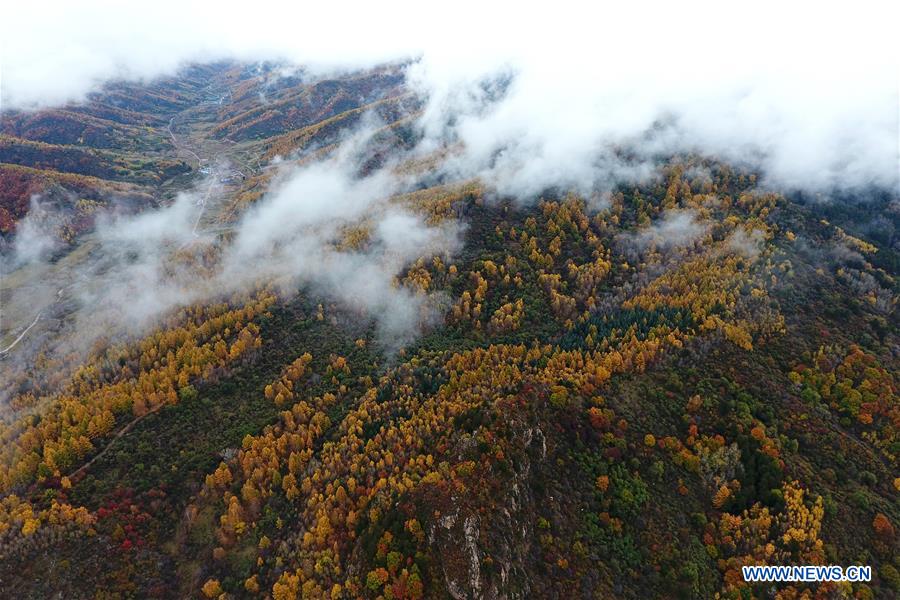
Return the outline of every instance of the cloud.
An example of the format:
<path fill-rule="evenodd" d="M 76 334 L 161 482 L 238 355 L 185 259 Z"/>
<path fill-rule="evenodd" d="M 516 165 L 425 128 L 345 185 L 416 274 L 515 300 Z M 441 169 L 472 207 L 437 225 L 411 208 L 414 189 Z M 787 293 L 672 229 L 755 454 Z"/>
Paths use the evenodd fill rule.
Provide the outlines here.
<path fill-rule="evenodd" d="M 703 222 L 699 214 L 693 210 L 666 210 L 656 222 L 633 233 L 621 235 L 619 239 L 639 251 L 644 251 L 648 249 L 665 250 L 687 246 L 702 238 L 709 230 L 710 226 L 709 222 Z"/>
<path fill-rule="evenodd" d="M 263 2 L 252 5 L 163 0 L 151 6 L 96 0 L 83 3 L 16 3 L 7 9 L 7 25 L 4 32 L 2 90 L 4 107 L 55 104 L 82 97 L 110 77 L 147 78 L 170 73 L 185 62 L 229 58 L 248 60 L 279 59 L 308 66 L 312 73 L 369 66 L 389 59 L 418 58 L 409 74 L 413 85 L 430 99 L 422 125 L 431 136 L 452 135 L 465 142 L 466 151 L 455 167 L 484 175 L 504 193 L 532 195 L 549 185 L 591 187 L 642 175 L 648 156 L 658 152 L 697 151 L 761 167 L 772 184 L 814 190 L 876 186 L 898 188 L 898 60 L 887 2 L 861 2 L 851 10 L 810 3 L 759 2 L 751 9 L 714 2 L 676 3 L 644 2 L 591 6 L 565 1 L 534 11 L 520 4 L 463 2 L 426 11 L 416 2 L 361 3 L 338 13 L 321 5 Z M 484 82 L 512 77 L 504 97 L 490 106 L 485 100 L 498 90 L 484 87 Z M 615 149 L 636 149 L 638 156 L 624 162 Z"/>
<path fill-rule="evenodd" d="M 752 227 L 749 231 L 742 227 L 738 227 L 726 239 L 726 246 L 731 250 L 748 258 L 753 259 L 757 258 L 765 241 L 765 235 L 763 231 Z"/>
<path fill-rule="evenodd" d="M 7 271 L 23 266 L 41 262 L 47 259 L 52 252 L 58 248 L 58 240 L 56 234 L 56 230 L 64 221 L 61 215 L 54 210 L 52 205 L 43 205 L 39 195 L 33 195 L 30 199 L 30 208 L 24 219 L 19 222 L 7 259 L 0 264 L 0 272 Z"/>
<path fill-rule="evenodd" d="M 80 271 L 73 291 L 81 308 L 77 317 L 81 321 L 78 330 L 88 333 L 94 331 L 137 331 L 154 324 L 159 316 L 171 309 L 201 299 L 215 296 L 209 283 L 197 277 L 193 267 L 175 259 L 174 253 L 190 244 L 212 242 L 195 238 L 192 232 L 194 222 L 200 209 L 197 200 L 200 192 L 180 193 L 169 206 L 135 215 L 103 215 L 98 220 L 95 233 L 96 245 L 89 259 L 74 267 Z"/>
<path fill-rule="evenodd" d="M 458 225 L 428 226 L 420 215 L 412 214 L 388 203 L 391 194 L 401 191 L 408 182 L 396 179 L 388 167 L 360 179 L 354 176 L 357 166 L 352 153 L 345 151 L 334 160 L 309 165 L 296 172 L 248 212 L 237 225 L 233 240 L 223 253 L 223 267 L 217 282 L 222 286 L 240 290 L 252 282 L 271 280 L 288 281 L 288 286 L 307 285 L 353 309 L 376 318 L 382 342 L 393 348 L 408 342 L 417 334 L 421 325 L 431 321 L 440 298 L 419 295 L 395 283 L 394 279 L 409 263 L 422 256 L 438 255 L 447 256 L 459 248 Z M 347 229 L 361 223 L 369 230 L 369 238 L 361 248 L 343 248 L 341 242 Z"/>
<path fill-rule="evenodd" d="M 655 155 L 679 152 L 698 152 L 762 169 L 769 184 L 791 189 L 823 190 L 873 185 L 897 189 L 898 164 L 898 102 L 897 71 L 885 50 L 841 47 L 846 57 L 823 51 L 821 40 L 808 40 L 808 60 L 798 60 L 790 46 L 777 45 L 779 55 L 750 42 L 747 49 L 761 55 L 734 53 L 734 41 L 721 40 L 715 35 L 699 34 L 702 44 L 664 34 L 654 40 L 652 32 L 627 40 L 604 32 L 594 47 L 558 44 L 556 38 L 508 61 L 514 77 L 503 99 L 487 109 L 480 100 L 477 64 L 458 78 L 455 86 L 443 80 L 455 70 L 436 68 L 427 60 L 413 67 L 422 92 L 432 94 L 428 128 L 438 130 L 442 120 L 467 148 L 465 169 L 490 172 L 501 189 L 516 194 L 535 194 L 548 184 L 587 187 L 642 175 L 641 165 L 652 162 Z M 835 32 L 835 39 L 846 39 L 846 32 Z M 457 86 L 467 86 L 471 93 L 462 93 Z M 804 35 L 800 28 L 790 35 Z"/>

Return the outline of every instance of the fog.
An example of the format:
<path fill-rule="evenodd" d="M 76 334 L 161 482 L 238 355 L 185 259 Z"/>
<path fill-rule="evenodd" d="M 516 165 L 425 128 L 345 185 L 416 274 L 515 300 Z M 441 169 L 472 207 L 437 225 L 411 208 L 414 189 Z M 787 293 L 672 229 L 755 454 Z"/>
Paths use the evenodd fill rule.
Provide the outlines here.
<path fill-rule="evenodd" d="M 677 248 L 690 245 L 704 236 L 709 230 L 710 226 L 709 222 L 704 222 L 698 213 L 692 210 L 666 210 L 658 220 L 649 226 L 642 228 L 631 234 L 624 234 L 621 239 L 642 251 L 648 248 L 661 249 Z"/>
<path fill-rule="evenodd" d="M 55 230 L 61 223 L 59 216 L 51 209 L 43 205 L 39 195 L 33 195 L 30 199 L 30 208 L 26 216 L 17 224 L 16 233 L 6 260 L 0 261 L 0 272 L 40 262 L 47 260 L 59 244 Z"/>
<path fill-rule="evenodd" d="M 355 152 L 345 149 L 332 160 L 308 166 L 291 175 L 283 184 L 247 212 L 238 224 L 233 242 L 225 251 L 222 262 L 223 286 L 239 289 L 251 282 L 270 279 L 307 284 L 351 308 L 376 317 L 381 341 L 389 346 L 401 345 L 414 337 L 420 324 L 431 321 L 440 298 L 419 295 L 394 283 L 394 279 L 406 265 L 420 257 L 439 255 L 447 258 L 459 245 L 459 225 L 427 226 L 422 218 L 388 203 L 390 195 L 402 189 L 403 182 L 385 168 L 366 177 L 355 178 Z M 345 228 L 361 225 L 366 229 L 367 237 L 361 248 L 341 248 Z M 344 146 L 364 142 L 375 129 L 365 129 Z"/>
<path fill-rule="evenodd" d="M 550 184 L 586 187 L 629 176 L 610 150 L 639 140 L 639 154 L 693 150 L 759 166 L 772 184 L 821 192 L 872 185 L 897 189 L 898 171 L 898 56 L 889 2 L 858 2 L 851 11 L 817 3 L 759 2 L 748 8 L 712 2 L 677 3 L 635 2 L 625 6 L 584 8 L 583 3 L 554 2 L 553 10 L 531 11 L 520 4 L 460 2 L 428 13 L 416 2 L 363 3 L 337 11 L 294 3 L 240 4 L 160 1 L 151 6 L 95 1 L 83 3 L 17 3 L 7 8 L 1 85 L 4 108 L 54 105 L 80 98 L 111 77 L 143 79 L 170 73 L 187 62 L 227 58 L 250 60 L 279 59 L 307 66 L 313 73 L 364 67 L 388 60 L 416 58 L 409 74 L 414 86 L 430 99 L 422 125 L 432 138 L 452 135 L 466 144 L 458 169 L 490 176 L 502 191 L 529 195 Z M 483 81 L 502 75 L 512 76 L 503 100 L 485 109 Z"/>

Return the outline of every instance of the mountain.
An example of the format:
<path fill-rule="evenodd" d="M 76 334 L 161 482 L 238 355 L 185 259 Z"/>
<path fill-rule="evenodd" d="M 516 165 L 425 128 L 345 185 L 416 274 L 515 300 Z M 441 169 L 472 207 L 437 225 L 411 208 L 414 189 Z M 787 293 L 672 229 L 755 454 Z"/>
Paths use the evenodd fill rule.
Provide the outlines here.
<path fill-rule="evenodd" d="M 416 155 L 423 101 L 398 64 L 326 77 L 271 64 L 219 63 L 187 67 L 179 75 L 144 83 L 113 82 L 81 104 L 35 112 L 4 112 L 0 129 L 0 218 L 5 249 L 15 253 L 15 233 L 37 229 L 53 241 L 42 260 L 11 262 L 0 289 L 4 304 L 0 449 L 0 586 L 15 598 L 656 598 L 890 598 L 900 592 L 898 455 L 900 451 L 897 197 L 869 189 L 830 199 L 767 188 L 762 173 L 699 153 L 656 156 L 653 176 L 619 183 L 603 193 L 555 187 L 527 200 L 499 194 L 482 178 L 459 174 L 454 143 Z M 154 276 L 197 291 L 207 280 L 217 292 L 181 296 L 170 304 L 148 284 L 120 303 L 163 305 L 148 324 L 123 329 L 84 279 L 146 267 L 143 245 L 114 256 L 105 242 L 134 224 L 152 241 Z M 254 219 L 292 188 L 294 172 L 324 178 L 350 160 L 353 173 L 340 194 L 354 198 L 387 175 L 401 182 L 362 209 L 349 202 L 333 232 L 314 220 L 289 239 L 271 233 L 306 211 L 332 212 L 305 199 L 254 229 Z M 871 565 L 870 582 L 748 584 L 742 565 Z M 261 228 L 278 260 L 241 265 L 261 278 L 226 290 L 221 284 L 247 274 L 227 265 Z M 282 277 L 285 261 L 298 259 L 295 243 L 321 235 L 322 266 L 300 280 Z M 148 216 L 166 225 L 185 193 L 193 207 L 181 236 L 157 244 Z M 415 335 L 396 335 L 398 315 L 413 315 Z M 415 214 L 444 245 L 397 218 Z M 388 291 L 350 279 L 382 275 L 387 268 Z"/>

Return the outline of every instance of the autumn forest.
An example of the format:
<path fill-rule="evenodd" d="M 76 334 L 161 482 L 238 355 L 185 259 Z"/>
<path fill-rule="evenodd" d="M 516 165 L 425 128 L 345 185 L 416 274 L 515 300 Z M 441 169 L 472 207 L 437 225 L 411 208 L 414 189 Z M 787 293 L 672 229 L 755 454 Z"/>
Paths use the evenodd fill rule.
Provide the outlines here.
<path fill-rule="evenodd" d="M 417 120 L 428 111 L 398 63 L 325 77 L 236 62 L 201 64 L 149 82 L 113 82 L 79 102 L 35 111 L 5 111 L 0 126 L 0 242 L 4 254 L 20 258 L 4 267 L 0 416 L 0 596 L 11 598 L 364 598 L 394 600 L 432 598 L 893 598 L 900 594 L 900 432 L 897 197 L 877 190 L 834 201 L 771 185 L 759 169 L 700 152 L 657 153 L 647 174 L 602 186 L 548 185 L 530 196 L 506 193 L 485 176 L 457 167 L 465 153 L 459 140 L 425 147 Z M 743 580 L 742 565 L 872 565 L 871 582 L 753 584 Z M 306 181 L 312 179 L 349 199 L 335 225 L 326 205 L 306 209 Z M 40 232 L 44 254 L 28 258 L 15 241 Z M 624 145 L 612 151 L 623 165 L 643 161 Z M 126 268 L 148 278 L 116 292 Z M 292 193 L 291 209 L 271 216 L 265 210 Z M 306 210 L 312 214 L 295 233 L 286 222 Z"/>

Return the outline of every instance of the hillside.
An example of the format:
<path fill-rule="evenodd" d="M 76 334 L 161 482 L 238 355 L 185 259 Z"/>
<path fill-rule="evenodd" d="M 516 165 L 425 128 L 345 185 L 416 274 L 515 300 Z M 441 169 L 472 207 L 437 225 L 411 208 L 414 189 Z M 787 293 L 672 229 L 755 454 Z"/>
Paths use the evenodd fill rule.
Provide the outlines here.
<path fill-rule="evenodd" d="M 831 201 L 767 188 L 762 174 L 699 153 L 657 156 L 654 177 L 616 184 L 607 194 L 552 187 L 528 201 L 495 193 L 481 178 L 454 176 L 452 144 L 423 156 L 408 154 L 420 134 L 411 122 L 424 108 L 397 64 L 325 78 L 268 64 L 228 63 L 195 66 L 147 84 L 113 83 L 82 104 L 35 112 L 3 113 L 0 142 L 0 231 L 6 244 L 36 206 L 64 216 L 53 231 L 66 244 L 45 261 L 4 272 L 0 416 L 0 587 L 14 598 L 893 598 L 900 594 L 900 433 L 897 197 L 866 191 Z M 328 236 L 326 257 L 361 262 L 404 235 L 380 231 L 378 216 L 403 209 L 439 232 L 459 227 L 459 246 L 445 252 L 411 236 L 414 256 L 391 278 L 386 313 L 408 309 L 419 317 L 416 334 L 394 345 L 385 340 L 384 318 L 310 280 L 260 280 L 252 287 L 175 305 L 144 330 L 98 334 L 84 349 L 78 274 L 110 272 L 93 215 L 113 208 L 128 215 L 155 214 L 189 191 L 199 208 L 181 239 L 154 247 L 172 280 L 220 283 L 210 274 L 227 261 L 229 244 L 240 246 L 242 226 L 292 172 L 339 156 L 351 145 L 358 181 L 389 171 L 404 182 Z M 747 584 L 741 565 L 872 565 L 869 583 Z M 361 142 L 354 136 L 363 126 L 373 132 Z"/>

